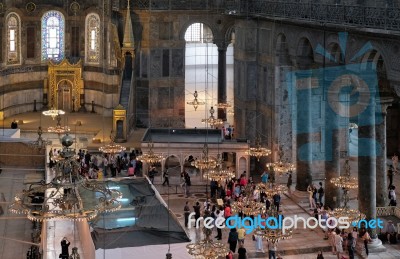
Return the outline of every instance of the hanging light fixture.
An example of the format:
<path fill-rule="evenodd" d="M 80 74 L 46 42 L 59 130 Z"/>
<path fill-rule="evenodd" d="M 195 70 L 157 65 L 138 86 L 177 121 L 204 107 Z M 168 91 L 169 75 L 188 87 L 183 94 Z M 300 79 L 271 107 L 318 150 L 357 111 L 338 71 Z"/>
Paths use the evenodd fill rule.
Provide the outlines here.
<path fill-rule="evenodd" d="M 115 138 L 115 136 L 113 133 L 113 131 L 111 131 L 110 136 L 110 143 L 99 148 L 99 152 L 100 151 L 106 154 L 110 154 L 112 155 L 116 154 L 121 153 L 121 152 L 126 150 L 126 148 L 121 145 L 117 144 L 114 142 Z"/>
<path fill-rule="evenodd" d="M 208 156 L 208 145 L 206 144 L 204 144 L 203 150 L 203 154 L 201 158 L 199 159 L 197 159 L 190 164 L 193 166 L 194 166 L 199 169 L 204 170 L 208 170 L 213 169 L 217 167 L 217 161 L 214 159 Z"/>
<path fill-rule="evenodd" d="M 54 127 L 49 127 L 48 130 L 49 133 L 53 133 L 62 134 L 66 133 L 70 131 L 70 128 L 67 126 L 61 126 L 61 116 L 59 115 L 56 116 L 57 120 L 57 125 Z"/>
<path fill-rule="evenodd" d="M 221 109 L 224 109 L 226 111 L 227 109 L 232 107 L 232 105 L 226 102 L 227 103 L 222 102 L 215 105 L 216 106 Z"/>
<path fill-rule="evenodd" d="M 205 178 L 209 180 L 218 181 L 223 181 L 231 179 L 235 177 L 235 174 L 232 172 L 228 170 L 222 169 L 223 165 L 222 158 L 220 154 L 218 154 L 217 157 L 217 165 L 215 170 L 209 170 L 202 176 Z"/>
<path fill-rule="evenodd" d="M 162 155 L 154 153 L 153 148 L 154 148 L 154 144 L 151 142 L 148 143 L 148 148 L 149 148 L 148 152 L 144 153 L 136 158 L 136 159 L 140 161 L 151 165 L 153 164 L 160 163 L 163 159 L 164 158 Z"/>
<path fill-rule="evenodd" d="M 213 241 L 211 237 L 212 233 L 212 229 L 208 229 L 204 227 L 203 230 L 205 237 L 204 239 L 195 243 L 188 244 L 186 247 L 187 248 L 187 252 L 193 257 L 191 258 L 200 259 L 217 259 L 221 257 L 225 257 L 229 252 L 229 250 L 230 249 L 226 248 L 226 245 L 222 243 L 217 241 Z"/>
<path fill-rule="evenodd" d="M 212 127 L 217 127 L 224 124 L 222 119 L 215 118 L 214 115 L 215 111 L 213 107 L 211 107 L 209 111 L 210 112 L 210 116 L 206 119 L 202 119 L 202 122 L 207 124 L 211 126 Z"/>
<path fill-rule="evenodd" d="M 10 213 L 27 214 L 28 219 L 35 221 L 44 221 L 54 219 L 87 220 L 92 220 L 100 213 L 110 212 L 115 211 L 121 208 L 121 203 L 117 200 L 123 197 L 119 191 L 109 189 L 102 183 L 95 181 L 91 181 L 80 175 L 80 164 L 74 157 L 75 151 L 69 147 L 73 144 L 73 138 L 67 134 L 61 140 L 63 148 L 59 155 L 64 159 L 59 160 L 55 167 L 55 176 L 47 183 L 43 181 L 36 184 L 31 184 L 29 188 L 16 195 L 13 202 L 9 207 Z M 44 194 L 44 201 L 41 203 L 33 203 L 34 197 L 41 193 Z M 81 194 L 88 191 L 94 194 L 84 195 L 90 198 L 85 199 L 81 198 Z"/>
<path fill-rule="evenodd" d="M 243 215 L 250 216 L 256 216 L 265 212 L 266 210 L 265 203 L 262 203 L 253 199 L 253 189 L 251 185 L 247 185 L 244 191 L 245 195 L 241 198 L 236 201 L 231 202 L 231 208 L 233 213 L 243 213 Z"/>
<path fill-rule="evenodd" d="M 293 237 L 293 228 L 287 228 L 283 231 L 284 230 L 277 225 L 276 224 L 280 224 L 276 221 L 273 220 L 269 221 L 269 227 L 262 228 L 258 228 L 254 231 L 254 235 L 259 236 L 264 239 L 268 241 L 273 243 L 277 243 L 278 241 L 283 240 L 289 239 Z M 271 206 L 270 210 L 267 211 L 267 216 L 275 218 L 279 218 L 279 213 L 276 208 L 275 206 Z"/>
<path fill-rule="evenodd" d="M 344 205 L 335 209 L 331 212 L 331 216 L 336 218 L 343 217 L 347 217 L 349 223 L 356 222 L 366 218 L 366 215 L 362 213 L 356 209 L 350 209 L 348 204 L 349 200 L 349 195 L 348 193 L 350 189 L 358 189 L 358 179 L 354 177 L 351 177 L 351 173 L 350 168 L 349 161 L 347 158 L 344 165 L 344 174 L 340 176 L 331 179 L 331 183 L 338 187 L 343 189 L 343 195 L 342 200 Z"/>
<path fill-rule="evenodd" d="M 271 154 L 272 153 L 271 150 L 263 147 L 261 147 L 260 140 L 259 136 L 258 138 L 257 136 L 255 143 L 255 147 L 252 148 L 248 148 L 250 149 L 246 151 L 247 156 L 248 155 L 253 156 L 257 158 L 257 161 L 259 161 L 261 157 L 267 156 Z"/>
<path fill-rule="evenodd" d="M 282 149 L 282 147 L 279 152 L 279 160 L 276 162 L 267 163 L 266 166 L 272 170 L 280 176 L 283 174 L 290 172 L 294 172 L 296 169 L 296 168 L 295 164 L 288 162 L 281 161 L 283 160 L 284 153 Z"/>
<path fill-rule="evenodd" d="M 199 101 L 198 98 L 198 93 L 195 89 L 194 95 L 193 93 L 194 97 L 194 100 L 190 102 L 187 102 L 187 104 L 192 105 L 194 107 L 195 111 L 196 111 L 199 105 L 205 105 L 205 102 Z"/>
<path fill-rule="evenodd" d="M 65 111 L 61 110 L 55 109 L 55 107 L 52 107 L 52 108 L 46 111 L 43 111 L 42 114 L 46 116 L 51 116 L 53 120 L 58 116 L 60 115 L 64 115 L 65 113 Z"/>
<path fill-rule="evenodd" d="M 29 142 L 28 144 L 31 148 L 38 149 L 40 152 L 43 148 L 44 150 L 46 147 L 50 142 L 46 140 L 45 141 L 42 137 L 43 132 L 41 126 L 39 126 L 37 131 L 38 137 L 35 141 Z"/>

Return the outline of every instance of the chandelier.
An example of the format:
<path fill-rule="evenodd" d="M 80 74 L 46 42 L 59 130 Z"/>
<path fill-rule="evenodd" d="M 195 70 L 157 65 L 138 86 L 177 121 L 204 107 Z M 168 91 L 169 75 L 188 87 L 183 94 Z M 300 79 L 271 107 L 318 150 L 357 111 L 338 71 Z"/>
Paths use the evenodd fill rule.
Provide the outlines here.
<path fill-rule="evenodd" d="M 214 159 L 208 156 L 208 147 L 206 143 L 203 148 L 203 154 L 201 159 L 197 159 L 191 163 L 191 165 L 202 170 L 208 170 L 216 168 L 218 164 L 218 162 Z"/>
<path fill-rule="evenodd" d="M 258 138 L 257 136 L 256 143 L 256 147 L 250 148 L 246 152 L 247 155 L 253 156 L 257 158 L 257 161 L 259 161 L 261 157 L 267 156 L 271 154 L 272 153 L 269 149 L 261 147 L 260 140 L 259 136 Z"/>
<path fill-rule="evenodd" d="M 126 150 L 126 148 L 114 142 L 115 138 L 115 137 L 112 130 L 110 136 L 110 143 L 106 145 L 99 148 L 99 152 L 100 151 L 106 154 L 110 154 L 112 155 L 116 154 L 121 153 L 121 152 Z"/>
<path fill-rule="evenodd" d="M 154 153 L 153 149 L 154 145 L 152 142 L 149 142 L 148 145 L 149 151 L 137 157 L 137 160 L 144 162 L 151 165 L 156 163 L 160 163 L 162 161 L 163 157 L 164 156 Z"/>
<path fill-rule="evenodd" d="M 227 109 L 232 107 L 232 105 L 228 103 L 219 103 L 215 105 L 218 107 L 218 108 L 226 110 Z"/>
<path fill-rule="evenodd" d="M 194 95 L 194 100 L 190 102 L 187 102 L 187 104 L 192 105 L 194 107 L 195 111 L 196 111 L 199 105 L 204 105 L 205 103 L 206 102 L 202 102 L 197 99 L 198 95 L 197 91 L 195 91 L 193 95 Z"/>
<path fill-rule="evenodd" d="M 284 240 L 292 238 L 293 234 L 293 229 L 285 229 L 285 232 L 278 228 L 274 229 L 266 227 L 267 228 L 263 229 L 259 228 L 255 230 L 254 235 L 259 236 L 264 239 L 270 242 L 275 243 L 276 243 L 281 240 Z M 271 223 L 271 226 L 273 226 L 273 223 Z"/>
<path fill-rule="evenodd" d="M 281 195 L 287 192 L 288 190 L 287 186 L 279 184 L 269 183 L 261 183 L 263 182 L 256 184 L 256 188 L 265 194 L 268 198 L 272 198 L 275 194 Z"/>
<path fill-rule="evenodd" d="M 47 145 L 51 142 L 44 140 L 43 140 L 42 136 L 43 132 L 41 126 L 39 126 L 37 131 L 38 137 L 35 141 L 29 142 L 28 144 L 31 148 L 38 149 L 40 151 L 46 148 L 46 144 Z"/>
<path fill-rule="evenodd" d="M 46 111 L 43 111 L 42 114 L 46 116 L 51 116 L 53 120 L 58 116 L 60 115 L 64 115 L 66 113 L 62 110 L 55 109 L 55 107 L 52 107 L 52 108 Z"/>
<path fill-rule="evenodd" d="M 231 179 L 235 177 L 235 174 L 232 172 L 228 170 L 224 170 L 220 168 L 215 169 L 217 170 L 211 170 L 207 172 L 204 174 L 204 178 L 215 181 L 223 181 Z"/>
<path fill-rule="evenodd" d="M 351 175 L 349 161 L 347 158 L 344 164 L 344 174 L 338 177 L 333 178 L 330 180 L 332 184 L 333 184 L 337 187 L 347 189 L 345 190 L 352 189 L 357 189 L 358 187 L 358 179 L 354 177 L 351 177 Z"/>
<path fill-rule="evenodd" d="M 212 233 L 212 229 L 208 229 L 204 227 L 203 230 L 205 237 L 204 239 L 195 243 L 188 244 L 186 247 L 187 248 L 187 252 L 193 257 L 191 258 L 200 259 L 217 259 L 221 257 L 225 257 L 229 252 L 229 250 L 224 243 L 213 241 L 211 237 Z"/>
<path fill-rule="evenodd" d="M 366 218 L 366 215 L 362 213 L 356 209 L 350 209 L 348 204 L 349 200 L 349 189 L 358 189 L 358 182 L 357 178 L 351 177 L 349 161 L 347 158 L 344 165 L 344 175 L 331 179 L 331 183 L 338 187 L 343 189 L 343 195 L 342 199 L 343 203 L 343 206 L 335 209 L 331 212 L 331 215 L 336 218 L 343 217 L 347 217 L 350 224 L 352 222 L 357 222 L 361 220 Z"/>
<path fill-rule="evenodd" d="M 233 109 L 229 109 L 227 112 L 227 114 L 232 115 L 234 115 L 234 110 Z"/>
<path fill-rule="evenodd" d="M 59 115 L 56 116 L 57 120 L 57 125 L 54 127 L 50 127 L 48 128 L 48 132 L 53 133 L 62 134 L 66 133 L 70 131 L 70 128 L 67 126 L 61 126 L 61 116 Z"/>
<path fill-rule="evenodd" d="M 75 151 L 69 148 L 73 143 L 73 139 L 68 134 L 61 139 L 63 148 L 59 155 L 62 157 L 57 163 L 54 170 L 55 174 L 53 178 L 47 183 L 44 181 L 30 185 L 29 188 L 16 195 L 9 209 L 11 213 L 26 214 L 29 220 L 36 221 L 44 221 L 54 219 L 87 220 L 93 220 L 99 213 L 112 212 L 120 209 L 122 204 L 118 201 L 122 196 L 119 191 L 109 189 L 102 183 L 96 181 L 88 180 L 80 174 L 80 167 L 79 163 L 74 157 Z M 34 198 L 39 194 L 44 194 L 44 201 L 40 203 L 35 203 Z"/>
<path fill-rule="evenodd" d="M 292 163 L 288 162 L 283 162 L 282 160 L 284 153 L 281 148 L 281 151 L 279 151 L 279 161 L 265 164 L 267 167 L 272 169 L 274 172 L 279 174 L 280 175 L 290 172 L 292 172 L 296 170 L 296 166 Z"/>
<path fill-rule="evenodd" d="M 210 116 L 206 119 L 202 119 L 202 122 L 205 123 L 209 124 L 212 127 L 216 127 L 222 125 L 224 123 L 222 119 L 215 118 L 214 115 L 215 111 L 213 107 L 211 107 L 209 111 L 210 112 Z"/>
<path fill-rule="evenodd" d="M 291 228 L 285 229 L 284 233 L 281 227 L 280 229 L 276 224 L 276 223 L 280 224 L 279 223 L 272 220 L 268 221 L 270 227 L 261 228 L 257 228 L 254 233 L 254 235 L 259 236 L 264 239 L 270 242 L 275 243 L 281 240 L 284 240 L 292 238 L 293 234 L 293 228 Z M 267 211 L 268 216 L 277 219 L 279 218 L 279 214 L 275 206 L 271 206 L 271 209 Z"/>
<path fill-rule="evenodd" d="M 261 214 L 266 211 L 266 209 L 265 204 L 253 199 L 253 188 L 251 185 L 247 185 L 244 191 L 244 196 L 239 198 L 237 201 L 232 202 L 231 206 L 232 212 L 237 213 L 242 213 L 247 216 L 255 216 Z"/>

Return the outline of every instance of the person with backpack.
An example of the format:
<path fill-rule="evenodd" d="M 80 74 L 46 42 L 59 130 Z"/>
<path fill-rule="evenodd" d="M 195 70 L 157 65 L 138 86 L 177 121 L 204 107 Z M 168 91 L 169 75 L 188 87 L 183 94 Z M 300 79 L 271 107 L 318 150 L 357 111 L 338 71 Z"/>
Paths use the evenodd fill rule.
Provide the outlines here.
<path fill-rule="evenodd" d="M 323 182 L 319 182 L 320 187 L 319 187 L 318 191 L 319 197 L 319 202 L 321 206 L 323 205 L 322 200 L 322 199 L 324 195 L 324 189 L 322 183 Z"/>

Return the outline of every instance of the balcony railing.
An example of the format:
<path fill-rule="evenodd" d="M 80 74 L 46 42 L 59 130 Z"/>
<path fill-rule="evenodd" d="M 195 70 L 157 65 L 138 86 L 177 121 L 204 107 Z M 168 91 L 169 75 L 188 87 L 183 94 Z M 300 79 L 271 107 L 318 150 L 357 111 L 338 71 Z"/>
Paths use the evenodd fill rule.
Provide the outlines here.
<path fill-rule="evenodd" d="M 394 7 L 372 7 L 348 5 L 322 4 L 312 2 L 302 3 L 291 1 L 246 0 L 149 0 L 138 0 L 134 2 L 134 9 L 159 11 L 166 10 L 180 10 L 207 11 L 215 13 L 224 13 L 230 15 L 251 16 L 308 21 L 323 24 L 329 23 L 355 27 L 400 31 L 400 8 Z"/>

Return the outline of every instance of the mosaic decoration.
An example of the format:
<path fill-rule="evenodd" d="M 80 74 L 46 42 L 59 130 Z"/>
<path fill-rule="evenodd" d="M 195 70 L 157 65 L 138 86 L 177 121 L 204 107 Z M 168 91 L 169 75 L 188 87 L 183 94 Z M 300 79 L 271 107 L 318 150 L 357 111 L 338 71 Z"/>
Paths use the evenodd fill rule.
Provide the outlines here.
<path fill-rule="evenodd" d="M 52 10 L 52 11 L 47 12 L 43 15 L 42 20 L 42 60 L 47 60 L 60 61 L 64 58 L 65 52 L 64 54 L 65 34 L 65 21 L 64 17 L 61 12 L 56 11 Z"/>

